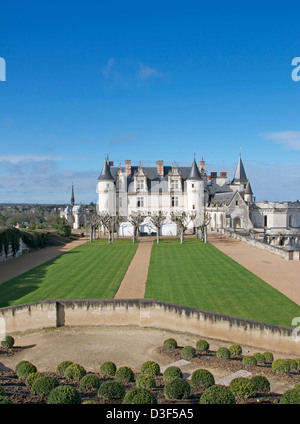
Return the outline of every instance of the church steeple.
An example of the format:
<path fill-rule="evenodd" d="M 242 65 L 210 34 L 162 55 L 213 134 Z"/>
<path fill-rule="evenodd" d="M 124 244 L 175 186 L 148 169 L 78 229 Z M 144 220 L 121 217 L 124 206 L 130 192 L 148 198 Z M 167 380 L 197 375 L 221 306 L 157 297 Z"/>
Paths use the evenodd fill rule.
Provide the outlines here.
<path fill-rule="evenodd" d="M 75 202 L 74 189 L 73 182 L 72 184 L 72 190 L 71 201 L 71 205 L 74 206 Z"/>
<path fill-rule="evenodd" d="M 239 156 L 239 160 L 237 165 L 234 177 L 232 181 L 232 184 L 237 183 L 247 183 L 248 179 L 247 179 L 245 171 L 241 157 L 241 153 Z"/>

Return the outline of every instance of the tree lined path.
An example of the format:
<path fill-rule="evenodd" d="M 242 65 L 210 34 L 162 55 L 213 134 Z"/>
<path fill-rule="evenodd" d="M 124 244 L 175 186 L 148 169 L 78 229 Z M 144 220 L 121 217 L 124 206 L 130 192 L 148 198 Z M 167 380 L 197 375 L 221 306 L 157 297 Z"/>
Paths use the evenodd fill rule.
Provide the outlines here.
<path fill-rule="evenodd" d="M 153 243 L 155 237 L 147 237 L 143 238 L 140 238 L 137 250 L 115 296 L 115 299 L 140 299 L 144 298 L 149 265 L 150 261 L 151 251 Z"/>

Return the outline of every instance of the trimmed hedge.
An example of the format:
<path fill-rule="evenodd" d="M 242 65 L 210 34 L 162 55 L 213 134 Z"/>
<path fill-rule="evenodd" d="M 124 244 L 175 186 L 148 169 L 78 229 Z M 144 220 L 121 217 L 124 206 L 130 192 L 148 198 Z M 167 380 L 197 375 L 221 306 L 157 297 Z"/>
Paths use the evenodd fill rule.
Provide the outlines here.
<path fill-rule="evenodd" d="M 117 368 L 114 362 L 108 361 L 107 361 L 102 364 L 101 363 L 100 370 L 100 374 L 106 377 L 111 377 L 115 376 L 115 375 Z"/>
<path fill-rule="evenodd" d="M 272 362 L 272 371 L 274 371 L 276 373 L 288 373 L 290 370 L 290 363 L 288 360 L 284 359 L 277 359 Z"/>
<path fill-rule="evenodd" d="M 216 354 L 217 358 L 225 359 L 229 359 L 230 357 L 230 353 L 229 349 L 224 347 L 221 347 L 217 350 Z"/>
<path fill-rule="evenodd" d="M 12 348 L 14 345 L 15 341 L 13 337 L 8 335 L 4 337 L 1 341 L 1 346 L 5 348 Z"/>
<path fill-rule="evenodd" d="M 74 388 L 69 385 L 60 385 L 51 390 L 51 391 L 47 399 L 47 404 L 81 404 L 81 396 L 79 392 Z"/>
<path fill-rule="evenodd" d="M 209 349 L 209 343 L 205 340 L 204 340 L 201 339 L 197 341 L 196 346 L 196 350 L 201 351 L 208 351 Z"/>
<path fill-rule="evenodd" d="M 126 394 L 123 400 L 122 404 L 157 404 L 157 400 L 153 393 L 150 391 L 144 388 L 135 388 L 126 393 Z"/>
<path fill-rule="evenodd" d="M 238 344 L 234 344 L 230 346 L 229 349 L 231 355 L 235 355 L 238 356 L 242 355 L 242 347 Z"/>
<path fill-rule="evenodd" d="M 49 376 L 41 376 L 38 378 L 36 378 L 31 387 L 31 394 L 36 395 L 42 396 L 43 397 L 48 396 L 53 389 L 58 386 L 59 386 L 59 383 L 57 379 L 53 377 Z"/>
<path fill-rule="evenodd" d="M 251 381 L 254 386 L 255 392 L 261 392 L 265 393 L 270 391 L 270 383 L 268 379 L 264 376 L 255 376 L 251 378 Z"/>
<path fill-rule="evenodd" d="M 190 395 L 190 387 L 189 383 L 185 380 L 181 378 L 177 378 L 167 382 L 164 388 L 164 395 L 167 399 L 171 400 L 182 399 L 187 399 Z"/>
<path fill-rule="evenodd" d="M 265 361 L 268 362 L 273 362 L 274 358 L 273 353 L 269 352 L 264 352 L 263 354 L 265 358 Z"/>
<path fill-rule="evenodd" d="M 280 404 L 300 404 L 300 391 L 296 389 L 289 389 L 291 390 L 287 390 L 281 397 L 280 400 Z"/>
<path fill-rule="evenodd" d="M 227 387 L 219 385 L 215 385 L 206 389 L 200 398 L 199 404 L 236 404 L 235 396 L 233 394 Z"/>
<path fill-rule="evenodd" d="M 156 376 L 160 375 L 160 368 L 159 364 L 153 361 L 147 361 L 143 363 L 141 367 L 141 373 L 143 374 L 147 374 L 152 376 Z"/>
<path fill-rule="evenodd" d="M 109 400 L 122 399 L 124 398 L 125 394 L 125 388 L 119 382 L 115 381 L 107 381 L 103 383 L 102 383 L 98 391 L 98 397 Z"/>
<path fill-rule="evenodd" d="M 144 388 L 146 389 L 155 388 L 156 386 L 155 378 L 151 375 L 145 374 L 140 374 L 136 379 L 136 387 L 139 388 Z"/>
<path fill-rule="evenodd" d="M 230 382 L 229 388 L 236 398 L 241 398 L 246 399 L 255 395 L 255 389 L 254 385 L 249 378 L 243 377 L 237 377 Z"/>
<path fill-rule="evenodd" d="M 22 379 L 26 379 L 29 375 L 29 374 L 37 372 L 37 368 L 31 363 L 27 361 L 21 361 L 21 362 L 17 364 L 16 369 L 17 376 Z"/>
<path fill-rule="evenodd" d="M 73 364 L 73 362 L 68 360 L 61 362 L 57 367 L 56 371 L 59 373 L 64 374 L 65 371 L 67 367 Z"/>
<path fill-rule="evenodd" d="M 118 368 L 115 374 L 115 380 L 120 383 L 125 383 L 134 382 L 134 374 L 131 368 L 126 366 L 121 366 L 123 367 Z"/>
<path fill-rule="evenodd" d="M 180 368 L 176 366 L 170 366 L 164 371 L 163 376 L 163 380 L 167 382 L 178 378 L 183 378 L 183 374 Z"/>
<path fill-rule="evenodd" d="M 99 389 L 101 382 L 100 378 L 97 376 L 93 374 L 87 374 L 81 378 L 79 383 L 80 387 L 88 389 Z"/>
<path fill-rule="evenodd" d="M 203 369 L 199 369 L 195 371 L 194 371 L 191 377 L 191 386 L 194 387 L 205 388 L 205 389 L 211 386 L 215 385 L 215 380 L 213 374 L 207 370 Z"/>
<path fill-rule="evenodd" d="M 173 338 L 169 338 L 164 341 L 163 346 L 166 349 L 176 349 L 178 345 L 177 346 L 177 341 Z"/>
<path fill-rule="evenodd" d="M 86 371 L 84 367 L 78 364 L 71 364 L 66 368 L 64 372 L 64 376 L 69 379 L 74 380 L 80 381 L 86 374 Z"/>
<path fill-rule="evenodd" d="M 190 346 L 186 346 L 182 349 L 181 354 L 184 359 L 191 359 L 196 356 L 196 351 L 194 347 Z"/>
<path fill-rule="evenodd" d="M 25 381 L 25 385 L 31 387 L 33 383 L 36 379 L 44 376 L 44 374 L 39 372 L 36 372 L 29 374 Z"/>
<path fill-rule="evenodd" d="M 245 355 L 242 359 L 242 363 L 245 365 L 257 365 L 257 361 L 255 357 L 250 355 Z"/>
<path fill-rule="evenodd" d="M 258 365 L 259 364 L 265 364 L 266 360 L 264 355 L 262 353 L 256 352 L 258 353 L 254 353 L 252 356 L 256 359 Z"/>

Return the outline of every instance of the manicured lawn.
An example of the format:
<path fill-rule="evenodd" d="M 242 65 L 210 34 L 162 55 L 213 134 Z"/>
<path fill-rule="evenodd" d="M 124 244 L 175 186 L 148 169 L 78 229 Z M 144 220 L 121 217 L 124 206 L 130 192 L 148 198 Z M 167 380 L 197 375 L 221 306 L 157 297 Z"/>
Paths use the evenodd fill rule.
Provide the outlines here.
<path fill-rule="evenodd" d="M 294 317 L 300 316 L 300 307 L 295 303 L 221 252 L 209 243 L 205 244 L 198 239 L 186 239 L 181 246 L 178 239 L 162 239 L 158 245 L 154 243 L 152 250 L 145 297 L 221 313 L 249 319 L 291 327 L 291 322 Z"/>
<path fill-rule="evenodd" d="M 113 298 L 133 257 L 138 244 L 133 245 L 132 240 L 122 239 L 116 240 L 109 246 L 107 240 L 96 240 L 91 243 L 84 244 L 75 248 L 52 260 L 0 285 L 0 307 L 44 300 L 47 299 L 78 299 Z"/>

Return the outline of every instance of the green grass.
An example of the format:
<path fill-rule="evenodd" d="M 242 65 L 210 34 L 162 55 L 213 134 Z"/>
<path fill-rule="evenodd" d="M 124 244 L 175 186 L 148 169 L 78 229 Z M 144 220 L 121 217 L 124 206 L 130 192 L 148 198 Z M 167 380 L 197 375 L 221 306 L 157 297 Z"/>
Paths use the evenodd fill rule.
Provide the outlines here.
<path fill-rule="evenodd" d="M 0 307 L 13 305 L 50 299 L 80 299 L 113 298 L 134 255 L 137 248 L 137 244 L 133 245 L 131 240 L 125 239 L 116 240 L 110 245 L 103 239 L 84 244 L 73 249 L 52 260 L 0 285 Z"/>
<path fill-rule="evenodd" d="M 300 316 L 300 307 L 285 296 L 210 244 L 205 244 L 198 239 L 185 239 L 184 244 L 180 244 L 178 239 L 162 239 L 159 244 L 154 244 L 152 249 L 145 297 L 201 309 L 264 322 L 291 327 L 291 322 L 294 317 Z"/>

